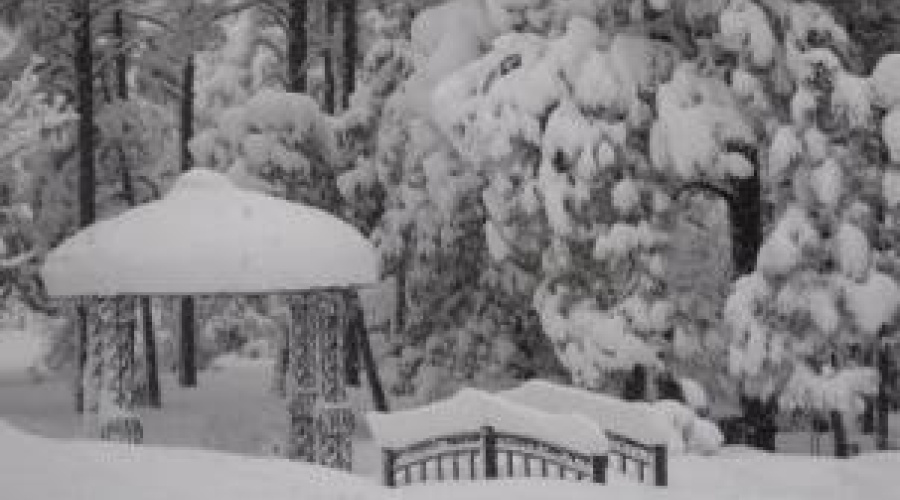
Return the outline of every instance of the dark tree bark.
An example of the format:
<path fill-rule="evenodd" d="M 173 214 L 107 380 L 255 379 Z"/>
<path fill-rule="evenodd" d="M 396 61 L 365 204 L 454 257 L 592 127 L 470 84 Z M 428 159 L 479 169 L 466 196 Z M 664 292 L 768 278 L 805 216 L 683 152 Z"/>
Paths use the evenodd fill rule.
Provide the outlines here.
<path fill-rule="evenodd" d="M 305 93 L 307 88 L 306 72 L 308 47 L 307 36 L 307 26 L 308 0 L 290 0 L 289 7 L 287 42 L 287 91 L 298 93 Z"/>
<path fill-rule="evenodd" d="M 83 413 L 85 408 L 84 399 L 84 377 L 87 361 L 88 327 L 87 311 L 85 306 L 81 305 L 76 308 L 76 327 L 78 335 L 77 372 L 77 379 L 74 384 L 75 390 L 75 408 L 77 413 Z"/>
<path fill-rule="evenodd" d="M 355 90 L 356 82 L 356 65 L 359 54 L 358 45 L 358 0 L 342 0 L 342 19 L 343 49 L 342 72 L 342 97 L 341 104 L 343 109 L 348 109 L 350 104 L 350 98 Z"/>
<path fill-rule="evenodd" d="M 323 108 L 326 113 L 330 114 L 334 114 L 336 110 L 336 84 L 334 62 L 335 58 L 334 47 L 336 8 L 335 1 L 325 1 L 325 17 L 327 46 L 323 51 L 323 71 L 325 80 L 324 85 Z"/>
<path fill-rule="evenodd" d="M 184 387 L 195 387 L 197 383 L 197 374 L 195 340 L 196 336 L 195 305 L 193 297 L 183 297 L 180 302 L 180 338 L 179 361 L 179 384 Z M 180 153 L 181 169 L 184 173 L 193 167 L 193 161 L 189 148 L 189 142 L 193 136 L 195 63 L 193 55 L 189 55 L 184 63 L 182 79 L 180 119 Z"/>
<path fill-rule="evenodd" d="M 147 404 L 152 407 L 157 408 L 161 407 L 161 396 L 156 352 L 155 331 L 153 322 L 151 302 L 149 297 L 142 297 L 139 301 L 141 312 L 146 374 L 147 380 Z M 116 93 L 118 98 L 124 101 L 129 98 L 129 92 L 127 76 L 128 66 L 128 54 L 121 50 L 116 57 Z M 137 206 L 137 197 L 135 192 L 131 167 L 127 162 L 127 153 L 122 150 L 120 168 L 122 179 L 122 187 L 124 196 L 131 207 Z M 122 11 L 116 11 L 114 21 L 114 30 L 120 50 L 124 45 L 126 36 Z"/>
<path fill-rule="evenodd" d="M 879 379 L 878 387 L 874 406 L 874 410 L 876 445 L 876 450 L 889 450 L 889 406 L 887 386 L 890 372 L 890 354 L 887 347 L 883 345 L 882 339 L 882 335 L 879 335 L 876 354 L 877 358 L 876 362 Z"/>
<path fill-rule="evenodd" d="M 398 338 L 405 330 L 407 308 L 406 295 L 407 270 L 406 257 L 404 255 L 395 273 L 395 301 L 390 334 L 393 338 Z"/>
<path fill-rule="evenodd" d="M 847 458 L 850 456 L 849 447 L 849 443 L 847 437 L 846 429 L 840 412 L 833 410 L 829 412 L 830 424 L 834 439 L 834 452 L 836 458 Z"/>
<path fill-rule="evenodd" d="M 369 382 L 369 390 L 372 391 L 372 403 L 377 411 L 385 412 L 389 410 L 387 399 L 384 393 L 384 387 L 381 383 L 381 377 L 378 373 L 378 367 L 375 362 L 375 356 L 372 350 L 372 345 L 369 341 L 369 333 L 366 329 L 366 323 L 359 297 L 354 291 L 354 296 L 351 302 L 355 304 L 353 313 L 354 318 L 350 326 L 350 331 L 355 335 L 355 340 L 359 347 L 359 352 L 362 356 L 362 364 L 366 374 L 366 378 Z"/>
<path fill-rule="evenodd" d="M 77 111 L 79 115 L 78 128 L 79 162 L 78 192 L 79 204 L 79 225 L 82 229 L 92 224 L 96 218 L 95 187 L 96 178 L 94 159 L 95 138 L 94 133 L 94 107 L 92 21 L 91 0 L 78 0 L 73 6 L 73 12 L 77 25 L 75 36 L 75 50 L 74 61 L 76 76 Z M 87 354 L 87 342 L 86 321 L 78 321 L 79 335 L 79 363 L 78 378 L 81 386 Z M 80 412 L 84 409 L 83 391 L 76 391 L 76 410 Z"/>
<path fill-rule="evenodd" d="M 745 178 L 731 178 L 729 182 L 732 194 L 728 202 L 731 233 L 732 255 L 735 277 L 751 273 L 755 270 L 757 256 L 763 240 L 762 227 L 762 196 L 757 151 L 753 149 L 744 153 L 755 167 L 752 176 Z"/>

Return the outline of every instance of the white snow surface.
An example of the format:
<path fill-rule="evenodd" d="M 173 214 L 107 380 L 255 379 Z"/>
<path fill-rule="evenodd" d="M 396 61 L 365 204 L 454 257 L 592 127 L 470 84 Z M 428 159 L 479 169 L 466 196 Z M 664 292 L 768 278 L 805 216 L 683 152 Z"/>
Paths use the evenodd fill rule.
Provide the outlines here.
<path fill-rule="evenodd" d="M 649 409 L 650 404 L 638 402 L 628 402 L 605 394 L 593 393 L 580 389 L 564 386 L 541 380 L 532 380 L 512 389 L 498 393 L 499 397 L 547 412 L 578 414 L 592 420 L 602 429 L 649 444 L 674 444 L 684 448 L 679 438 L 660 416 Z"/>
<path fill-rule="evenodd" d="M 320 210 L 237 188 L 224 175 L 205 169 L 194 169 L 179 178 L 167 196 L 91 226 L 67 240 L 48 254 L 42 273 L 49 293 L 53 296 L 144 294 L 160 295 L 287 292 L 320 287 L 366 285 L 377 280 L 377 257 L 371 244 L 351 226 Z"/>
<path fill-rule="evenodd" d="M 270 500 L 294 500 L 301 498 L 324 500 L 358 500 L 383 497 L 383 491 L 370 480 L 317 466 L 280 459 L 258 459 L 205 451 L 144 446 L 137 448 L 114 444 L 54 441 L 25 434 L 0 420 L 0 482 L 4 498 L 11 500 L 105 500 L 110 499 L 149 500 L 197 499 L 240 500 L 263 498 Z"/>
<path fill-rule="evenodd" d="M 390 413 L 368 412 L 366 418 L 376 442 L 382 447 L 401 448 L 438 436 L 476 431 L 485 426 L 492 426 L 496 430 L 531 437 L 587 454 L 604 453 L 608 449 L 606 440 L 593 420 L 579 414 L 561 414 L 542 411 L 497 395 L 466 387 L 452 397 L 423 407 Z"/>
<path fill-rule="evenodd" d="M 630 402 L 608 395 L 560 385 L 545 380 L 531 380 L 515 388 L 498 393 L 499 397 L 527 406 L 551 413 L 580 415 L 595 422 L 600 429 L 633 439 L 646 444 L 665 444 L 671 453 L 678 454 L 684 452 L 715 453 L 722 445 L 724 440 L 715 425 L 697 416 L 694 410 L 676 401 L 664 400 L 653 402 Z"/>

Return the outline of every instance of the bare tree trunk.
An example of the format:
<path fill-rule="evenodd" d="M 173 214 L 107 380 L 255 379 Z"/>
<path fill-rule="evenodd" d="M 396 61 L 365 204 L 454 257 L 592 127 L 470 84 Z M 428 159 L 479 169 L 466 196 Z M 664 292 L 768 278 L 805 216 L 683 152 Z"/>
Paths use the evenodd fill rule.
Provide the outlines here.
<path fill-rule="evenodd" d="M 194 298 L 189 296 L 181 298 L 179 311 L 180 317 L 179 384 L 184 387 L 195 387 L 197 383 L 197 371 L 195 345 L 196 331 Z M 180 118 L 180 147 L 181 169 L 184 173 L 192 168 L 193 162 L 189 147 L 189 142 L 193 136 L 195 63 L 193 55 L 189 55 L 183 67 Z"/>
<path fill-rule="evenodd" d="M 354 296 L 351 300 L 351 304 L 356 309 L 351 311 L 353 315 L 350 325 L 350 331 L 354 339 L 357 344 L 363 367 L 365 371 L 371 394 L 374 407 L 377 411 L 385 412 L 389 411 L 387 400 L 379 374 L 366 327 L 364 313 L 358 293 L 353 292 Z"/>
<path fill-rule="evenodd" d="M 335 45 L 334 41 L 336 9 L 335 1 L 325 1 L 326 47 L 323 51 L 323 70 L 325 82 L 324 86 L 323 107 L 324 111 L 329 114 L 334 114 L 336 110 L 336 84 L 334 63 L 335 57 L 334 51 Z"/>
<path fill-rule="evenodd" d="M 877 367 L 879 378 L 878 388 L 875 403 L 874 413 L 875 420 L 876 450 L 887 450 L 889 447 L 889 415 L 887 385 L 887 379 L 889 371 L 889 353 L 886 346 L 884 346 L 881 338 L 879 338 L 876 345 Z"/>
<path fill-rule="evenodd" d="M 833 409 L 829 414 L 830 420 L 830 425 L 834 439 L 834 452 L 836 458 L 847 458 L 850 456 L 846 430 L 841 413 Z"/>
<path fill-rule="evenodd" d="M 144 337 L 144 351 L 146 368 L 147 384 L 147 405 L 153 408 L 162 408 L 162 403 L 157 356 L 157 351 L 155 339 L 155 332 L 152 314 L 152 303 L 150 297 L 141 297 L 140 304 L 142 316 Z"/>
<path fill-rule="evenodd" d="M 732 196 L 727 200 L 731 232 L 732 257 L 735 276 L 740 276 L 754 272 L 756 265 L 756 259 L 763 240 L 762 227 L 762 196 L 758 157 L 758 152 L 754 149 L 749 151 L 741 151 L 754 166 L 754 174 L 747 178 L 733 178 L 729 180 L 732 190 Z"/>
<path fill-rule="evenodd" d="M 161 398 L 158 374 L 154 328 L 151 304 L 149 297 L 142 297 L 139 302 L 141 311 L 145 358 L 147 383 L 147 405 L 157 408 L 161 407 Z M 126 44 L 124 23 L 122 10 L 115 12 L 114 25 L 114 30 L 120 52 L 116 55 L 116 89 L 117 97 L 123 101 L 129 99 L 129 92 L 127 76 L 128 66 L 128 55 L 122 48 Z M 130 162 L 124 149 L 120 153 L 120 167 L 123 193 L 130 207 L 136 206 L 137 202 Z M 132 345 L 133 351 L 137 341 L 133 340 Z M 133 358 L 131 366 L 137 366 Z"/>
<path fill-rule="evenodd" d="M 401 261 L 395 273 L 395 301 L 390 334 L 395 339 L 402 335 L 405 328 L 407 308 L 406 293 L 407 271 L 407 265 L 406 256 L 403 256 Z"/>
<path fill-rule="evenodd" d="M 79 198 L 79 225 L 82 229 L 93 223 L 96 216 L 95 192 L 94 135 L 94 120 L 92 18 L 90 0 L 78 0 L 73 13 L 77 22 L 75 57 L 77 108 L 79 116 L 78 128 L 79 162 L 78 192 Z M 79 381 L 84 379 L 83 372 L 87 357 L 87 321 L 79 321 L 79 353 Z M 80 392 L 76 391 L 76 410 L 80 412 L 84 409 L 83 388 Z"/>
<path fill-rule="evenodd" d="M 356 82 L 356 65 L 358 57 L 358 23 L 357 19 L 358 11 L 358 4 L 357 0 L 342 0 L 342 31 L 343 36 L 342 85 L 342 108 L 345 110 L 349 108 L 350 102 L 350 98 L 355 90 Z"/>
<path fill-rule="evenodd" d="M 306 71 L 308 46 L 307 37 L 307 26 L 308 0 L 291 0 L 289 6 L 287 42 L 287 91 L 298 93 L 305 93 L 307 89 Z"/>

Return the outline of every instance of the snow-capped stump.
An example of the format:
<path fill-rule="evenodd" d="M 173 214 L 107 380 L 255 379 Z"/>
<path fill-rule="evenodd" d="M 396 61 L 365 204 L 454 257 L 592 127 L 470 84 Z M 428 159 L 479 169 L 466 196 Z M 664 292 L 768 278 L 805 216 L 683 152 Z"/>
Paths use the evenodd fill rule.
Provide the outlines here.
<path fill-rule="evenodd" d="M 351 286 L 373 283 L 377 277 L 377 258 L 371 245 L 351 226 L 322 211 L 310 207 L 239 189 L 224 175 L 205 169 L 195 169 L 181 176 L 165 197 L 91 226 L 64 242 L 48 254 L 42 273 L 49 293 L 54 296 L 101 295 L 169 295 L 285 292 L 334 286 Z"/>

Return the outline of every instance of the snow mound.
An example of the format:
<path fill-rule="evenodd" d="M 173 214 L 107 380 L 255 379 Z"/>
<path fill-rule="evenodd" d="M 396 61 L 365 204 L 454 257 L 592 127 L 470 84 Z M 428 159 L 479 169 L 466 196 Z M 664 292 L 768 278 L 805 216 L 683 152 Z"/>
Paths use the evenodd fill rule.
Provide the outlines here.
<path fill-rule="evenodd" d="M 179 178 L 167 196 L 91 226 L 67 240 L 48 254 L 42 273 L 49 293 L 54 296 L 145 294 L 198 294 L 286 292 L 321 287 L 371 284 L 377 279 L 377 257 L 371 245 L 351 226 L 323 211 L 298 203 L 292 203 L 237 188 L 224 175 L 205 169 L 194 169 Z"/>
<path fill-rule="evenodd" d="M 392 413 L 369 412 L 366 417 L 375 440 L 381 447 L 402 448 L 437 436 L 475 431 L 484 426 L 492 426 L 497 430 L 531 437 L 587 454 L 606 453 L 607 441 L 593 421 L 579 414 L 557 414 L 546 412 L 496 395 L 469 388 L 460 390 L 455 396 L 428 406 Z"/>
<path fill-rule="evenodd" d="M 715 433 L 709 426 L 714 424 L 698 417 L 692 409 L 678 402 L 666 400 L 650 403 L 625 401 L 615 397 L 572 387 L 568 387 L 541 380 L 532 380 L 497 395 L 510 401 L 551 413 L 580 415 L 593 421 L 600 429 L 633 439 L 648 445 L 665 444 L 671 453 L 680 453 L 686 451 L 700 451 L 711 454 L 721 446 L 723 439 L 716 445 Z"/>

